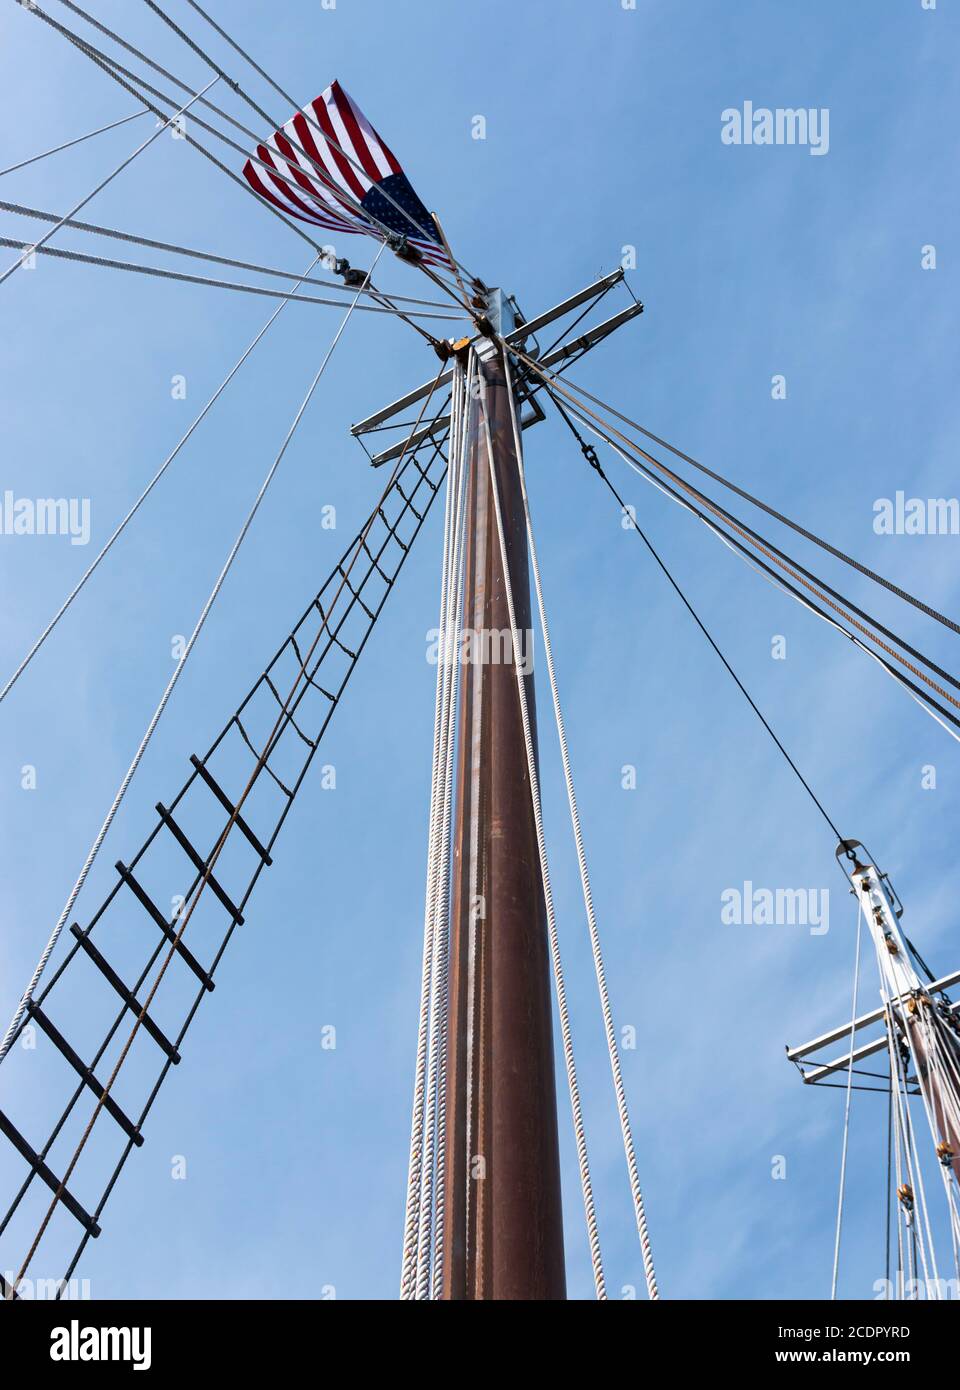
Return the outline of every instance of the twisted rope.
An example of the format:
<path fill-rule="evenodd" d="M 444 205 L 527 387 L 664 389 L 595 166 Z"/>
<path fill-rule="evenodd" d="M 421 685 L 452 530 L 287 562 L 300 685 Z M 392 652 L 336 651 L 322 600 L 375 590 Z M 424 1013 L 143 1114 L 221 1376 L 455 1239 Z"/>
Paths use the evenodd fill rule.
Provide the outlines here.
<path fill-rule="evenodd" d="M 551 646 L 539 565 L 532 525 L 509 365 L 509 354 L 505 351 L 503 356 L 511 405 L 511 418 L 518 460 L 529 548 L 561 754 L 589 933 L 610 1062 L 648 1293 L 651 1300 L 659 1299 L 659 1295 L 620 1062 L 613 1023 L 602 953 L 592 895 Z"/>
<path fill-rule="evenodd" d="M 462 453 L 453 434 L 450 475 L 454 479 L 451 548 L 447 602 L 448 630 L 443 636 L 444 702 L 438 785 L 440 809 L 434 891 L 433 964 L 430 1037 L 426 1096 L 425 1137 L 417 1252 L 416 1299 L 427 1299 L 431 1292 L 431 1235 L 435 1214 L 435 1193 L 441 1194 L 436 1206 L 442 1211 L 442 1176 L 434 1167 L 441 1148 L 440 1105 L 441 1077 L 445 1100 L 445 1051 L 448 1009 L 447 989 L 449 954 L 449 878 L 456 701 L 457 692 L 455 642 L 461 623 L 464 473 Z M 459 389 L 455 394 L 458 428 L 463 415 Z M 440 1271 L 434 1271 L 433 1293 L 439 1292 Z"/>
<path fill-rule="evenodd" d="M 530 787 L 547 918 L 549 945 L 556 992 L 564 1058 L 573 1117 L 575 1140 L 596 1294 L 598 1300 L 605 1301 L 607 1297 L 575 1059 L 544 834 L 538 775 L 523 672 L 518 659 L 520 649 L 511 576 L 509 567 L 487 406 L 486 385 L 481 374 L 481 408 L 509 616 Z M 520 443 L 516 437 L 516 450 L 519 465 Z"/>
<path fill-rule="evenodd" d="M 425 1157 L 424 1151 L 427 1117 L 428 1061 L 431 1049 L 430 1017 L 435 991 L 436 952 L 435 947 L 437 894 L 439 889 L 440 835 L 443 807 L 443 755 L 447 722 L 449 671 L 446 654 L 452 561 L 454 513 L 456 505 L 456 441 L 451 434 L 450 464 L 447 475 L 441 571 L 439 622 L 440 653 L 437 670 L 424 917 L 424 931 L 414 1092 L 402 1256 L 400 1300 L 414 1299 L 417 1288 Z"/>

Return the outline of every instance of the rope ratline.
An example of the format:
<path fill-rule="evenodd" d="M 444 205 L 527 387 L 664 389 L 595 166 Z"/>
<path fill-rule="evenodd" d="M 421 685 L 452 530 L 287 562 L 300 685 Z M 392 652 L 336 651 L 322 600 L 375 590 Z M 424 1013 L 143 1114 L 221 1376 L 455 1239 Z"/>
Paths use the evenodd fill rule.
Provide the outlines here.
<path fill-rule="evenodd" d="M 760 721 L 837 840 L 842 837 L 835 823 L 743 683 L 643 529 L 633 520 L 633 529 L 642 541 L 664 575 Z M 596 450 L 583 439 L 567 412 L 549 387 L 548 392 L 562 417 L 577 439 L 586 459 L 616 500 L 623 514 L 632 517 L 624 500 L 604 470 L 596 454 Z"/>

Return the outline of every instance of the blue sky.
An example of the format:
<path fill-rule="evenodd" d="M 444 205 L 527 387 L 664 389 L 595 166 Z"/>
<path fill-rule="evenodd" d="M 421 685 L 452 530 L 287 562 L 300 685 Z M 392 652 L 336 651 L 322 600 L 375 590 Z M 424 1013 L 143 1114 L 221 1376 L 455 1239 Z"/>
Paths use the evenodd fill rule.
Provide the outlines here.
<path fill-rule="evenodd" d="M 212 10 L 301 101 L 338 77 L 389 141 L 466 264 L 515 293 L 528 317 L 637 251 L 631 282 L 647 312 L 575 369 L 575 379 L 948 614 L 958 611 L 957 536 L 876 536 L 871 523 L 877 497 L 957 495 L 956 8 L 910 0 L 786 5 L 547 0 L 451 7 L 436 0 L 221 5 Z M 829 1291 L 843 1093 L 803 1089 L 782 1050 L 849 1016 L 854 924 L 826 827 L 562 427 L 552 419 L 525 436 L 533 511 L 617 1026 L 638 1029 L 624 1065 L 661 1288 L 668 1297 L 818 1297 Z M 324 744 L 337 789 L 309 781 L 159 1104 L 82 1266 L 96 1296 L 394 1297 L 397 1285 L 415 1041 L 434 671 L 424 657 L 437 606 L 439 514 L 427 527 Z M 0 711 L 0 1008 L 12 1010 L 171 670 L 171 639 L 189 630 L 337 324 L 336 310 L 292 304 Z M 267 301 L 47 261 L 0 286 L 0 486 L 19 496 L 89 496 L 94 537 L 86 551 L 61 538 L 0 537 L 0 676 L 11 671 L 104 538 L 269 313 Z M 610 458 L 610 472 L 843 832 L 871 844 L 905 901 L 907 931 L 939 973 L 960 966 L 953 870 L 959 800 L 956 745 L 862 654 L 747 569 L 697 524 Z M 347 426 L 435 370 L 433 355 L 401 323 L 352 321 L 173 699 L 79 906 L 83 922 L 172 793 L 324 578 L 380 489 Z M 614 1294 L 642 1281 L 555 747 L 542 717 L 543 797 L 609 1283 Z M 82 213 L 87 220 L 295 271 L 308 249 L 181 142 L 163 137 Z M 132 100 L 11 0 L 0 9 L 0 167 L 128 113 Z M 867 1297 L 882 1268 L 884 1103 L 863 1095 L 855 1101 L 841 1294 Z M 63 214 L 146 136 L 144 120 L 2 179 L 0 198 Z M 830 109 L 830 152 L 722 145 L 721 111 L 744 103 Z M 831 888 L 830 931 L 720 924 L 721 892 L 743 884 Z M 947 631 L 785 533 L 777 541 L 952 670 L 958 649 Z M 199 88 L 205 70 L 141 4 L 91 0 L 97 14 Z M 560 1093 L 570 1296 L 592 1290 L 566 1101 Z M 31 1111 L 30 1059 L 12 1057 L 0 1102 Z M 415 273 L 391 264 L 380 278 L 397 292 L 421 293 Z M 6 236 L 37 236 L 28 223 L 1 213 Z M 339 249 L 364 265 L 369 247 L 357 239 Z M 937 271 L 921 270 L 921 246 L 937 246 Z M 171 0 L 169 11 L 198 33 L 189 7 Z M 320 508 L 333 504 L 339 529 L 320 529 Z M 21 790 L 23 765 L 37 767 L 37 790 Z M 623 765 L 637 767 L 638 789 L 621 789 Z M 187 400 L 171 399 L 172 376 L 187 378 Z M 171 1180 L 172 1156 L 186 1157 L 186 1181 Z M 925 764 L 937 766 L 936 790 L 920 789 Z M 775 373 L 787 377 L 787 399 L 770 398 Z M 771 1180 L 773 1156 L 785 1156 L 787 1180 Z M 786 637 L 786 660 L 770 659 L 773 636 Z M 19 1170 L 1 1155 L 4 1191 Z"/>

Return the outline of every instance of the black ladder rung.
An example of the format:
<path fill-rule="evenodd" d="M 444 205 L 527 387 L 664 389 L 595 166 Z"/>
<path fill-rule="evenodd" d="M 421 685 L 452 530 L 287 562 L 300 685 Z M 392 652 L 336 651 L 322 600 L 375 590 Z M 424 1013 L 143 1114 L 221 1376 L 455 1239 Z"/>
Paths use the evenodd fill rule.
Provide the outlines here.
<path fill-rule="evenodd" d="M 209 885 L 234 922 L 243 925 L 244 918 L 212 873 L 208 871 L 207 866 L 167 809 L 159 801 L 156 805 L 156 811 L 195 867 Z"/>
<path fill-rule="evenodd" d="M 209 771 L 196 755 L 191 755 L 191 762 L 205 783 L 231 817 L 256 852 L 267 866 L 271 866 L 273 861 L 271 856 L 244 818 L 232 803 Z"/>
<path fill-rule="evenodd" d="M 143 1136 L 109 1094 L 104 1095 L 104 1087 L 38 1005 L 31 999 L 27 1004 L 29 1014 L 58 1049 L 93 1093 L 102 1101 L 103 1107 L 116 1121 L 137 1147 L 143 1145 Z"/>
<path fill-rule="evenodd" d="M 208 972 L 204 970 L 172 925 L 165 918 L 130 870 L 121 861 L 117 861 L 115 867 L 123 880 L 131 890 L 167 939 L 175 948 L 184 961 L 209 992 L 216 987 Z"/>
<path fill-rule="evenodd" d="M 100 1228 L 94 1220 L 65 1188 L 61 1188 L 61 1183 L 41 1157 L 36 1153 L 3 1112 L 0 1110 L 0 1129 L 30 1166 L 54 1193 L 59 1195 L 59 1199 L 67 1209 L 87 1231 L 91 1237 L 96 1238 L 100 1233 Z"/>
<path fill-rule="evenodd" d="M 116 973 L 79 925 L 75 923 L 69 929 L 89 957 L 116 991 L 131 1012 L 141 1019 L 142 1025 L 175 1066 L 180 1062 L 180 1054 L 170 1042 L 148 1014 L 142 1011 L 143 1007 L 135 996 Z"/>

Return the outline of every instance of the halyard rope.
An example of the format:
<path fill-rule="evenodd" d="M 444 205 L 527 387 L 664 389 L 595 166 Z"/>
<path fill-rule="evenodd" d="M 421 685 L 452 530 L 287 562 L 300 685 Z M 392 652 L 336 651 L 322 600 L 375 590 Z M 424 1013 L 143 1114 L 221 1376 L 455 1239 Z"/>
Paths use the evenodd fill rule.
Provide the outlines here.
<path fill-rule="evenodd" d="M 632 420 L 567 378 L 568 385 L 581 395 L 644 436 L 755 506 L 808 540 L 927 615 L 960 635 L 960 625 L 858 561 L 713 470 Z M 523 357 L 529 365 L 533 365 L 529 358 Z"/>
<path fill-rule="evenodd" d="M 425 1118 L 425 1139 L 419 1217 L 416 1281 L 416 1299 L 430 1297 L 431 1245 L 435 1192 L 442 1206 L 442 1189 L 435 1186 L 435 1163 L 438 1152 L 440 1087 L 446 1080 L 444 1049 L 447 1035 L 450 877 L 450 846 L 453 766 L 456 733 L 457 665 L 457 638 L 461 627 L 464 467 L 463 443 L 451 431 L 452 448 L 448 476 L 454 478 L 450 564 L 447 575 L 447 632 L 443 634 L 442 658 L 444 670 L 443 715 L 438 776 L 439 819 L 432 899 L 434 913 L 430 1035 L 428 1061 Z M 462 423 L 462 375 L 457 425 Z M 435 1289 L 439 1284 L 439 1277 L 434 1278 Z"/>
<path fill-rule="evenodd" d="M 455 566 L 454 543 L 458 494 L 460 393 L 459 382 L 453 398 L 441 568 L 439 624 L 439 647 L 436 692 L 424 916 L 424 934 L 415 1079 L 401 1273 L 401 1300 L 419 1296 L 420 1271 L 424 1257 L 429 1261 L 429 1232 L 425 1252 L 420 1248 L 425 1226 L 420 1209 L 425 1195 L 429 1202 L 433 1189 L 423 1181 L 428 1148 L 431 1162 L 433 1151 L 430 1123 L 435 1112 L 428 1100 L 428 1065 L 432 1057 L 431 1011 L 436 998 L 437 950 L 437 895 L 441 891 L 440 872 L 445 783 L 445 763 L 449 733 L 448 704 L 452 669 L 446 657 L 450 626 L 451 578 Z M 436 1086 L 435 1063 L 432 1080 Z"/>
<path fill-rule="evenodd" d="M 39 246 L 18 238 L 0 237 L 0 245 L 79 263 L 183 283 L 228 290 L 258 296 L 343 309 L 349 303 L 347 298 L 336 299 L 300 294 L 290 291 L 218 279 L 166 268 L 149 266 L 57 247 Z M 373 289 L 366 292 L 378 301 L 376 305 L 360 304 L 357 311 L 389 315 L 405 320 L 414 328 L 418 327 L 413 319 L 425 319 L 459 323 L 463 321 L 463 314 L 429 312 L 419 309 L 401 310 L 392 306 L 391 301 L 382 291 Z M 431 335 L 425 334 L 430 342 L 434 341 Z"/>
<path fill-rule="evenodd" d="M 548 937 L 556 991 L 564 1058 L 569 1089 L 581 1185 L 597 1300 L 606 1300 L 606 1290 L 576 1066 L 544 834 L 536 755 L 533 743 L 524 676 L 519 656 L 520 648 L 512 583 L 505 537 L 487 405 L 486 384 L 481 373 L 481 410 L 504 580 L 512 638 L 512 649 L 523 728 L 527 765 L 547 919 Z M 516 436 L 516 450 L 519 466 L 520 442 Z"/>
<path fill-rule="evenodd" d="M 611 1011 L 604 964 L 592 895 L 553 658 L 539 565 L 529 506 L 518 423 L 515 410 L 508 354 L 503 353 L 511 408 L 511 417 L 517 454 L 531 563 L 544 642 L 544 648 L 570 811 L 589 933 L 620 1123 L 648 1292 L 652 1300 L 659 1299 L 659 1295 L 622 1074 Z"/>
<path fill-rule="evenodd" d="M 755 535 L 732 521 L 727 514 L 724 518 L 734 531 L 781 569 L 790 575 L 876 645 L 927 684 L 943 698 L 960 710 L 960 702 L 872 632 L 794 571 L 755 539 Z M 715 515 L 723 516 L 723 510 L 661 462 L 612 426 L 607 427 L 625 444 L 670 478 L 678 486 L 695 497 Z M 525 354 L 512 347 L 512 352 L 546 381 L 550 381 L 552 389 L 560 392 L 574 403 L 575 413 L 583 412 L 602 425 L 606 423 L 588 407 L 580 405 L 556 376 L 545 372 Z M 620 452 L 612 440 L 608 441 L 616 451 Z M 949 626 L 951 621 L 943 619 Z"/>
<path fill-rule="evenodd" d="M 341 302 L 345 307 L 349 298 L 346 285 L 330 280 L 318 279 L 295 272 L 289 272 L 260 264 L 205 251 L 70 218 L 63 225 L 81 231 L 191 258 L 254 272 L 262 275 L 305 283 L 339 291 L 345 296 Z M 60 222 L 60 215 L 0 199 L 0 209 L 23 217 L 50 222 Z M 391 302 L 414 304 L 449 311 L 450 305 L 440 301 L 390 293 Z M 380 291 L 369 289 L 363 293 L 375 296 Z"/>
<path fill-rule="evenodd" d="M 831 1291 L 831 1300 L 836 1300 L 838 1279 L 843 1215 L 851 1106 L 857 1010 L 859 990 L 862 929 L 864 912 L 862 896 L 857 894 L 857 921 L 854 979 L 853 984 L 849 1038 L 850 1053 L 847 1077 L 842 1138 L 840 1170 Z"/>

